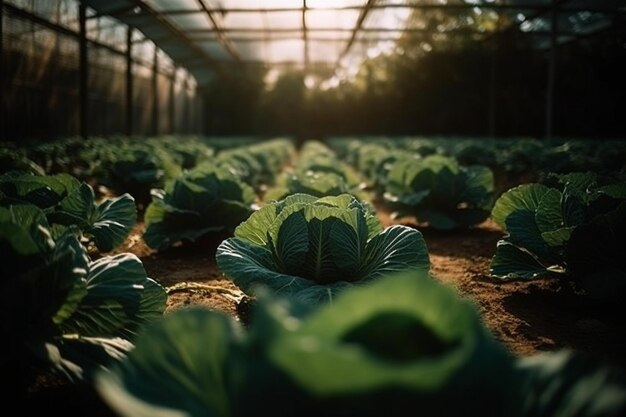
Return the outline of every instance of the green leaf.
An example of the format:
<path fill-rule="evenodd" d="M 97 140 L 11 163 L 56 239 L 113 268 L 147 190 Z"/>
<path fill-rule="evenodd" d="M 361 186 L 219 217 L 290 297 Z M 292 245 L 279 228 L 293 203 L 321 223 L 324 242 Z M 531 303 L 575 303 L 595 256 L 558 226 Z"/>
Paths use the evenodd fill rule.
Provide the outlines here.
<path fill-rule="evenodd" d="M 256 285 L 266 286 L 277 292 L 295 292 L 309 285 L 305 279 L 279 273 L 273 261 L 270 250 L 262 246 L 256 245 L 239 238 L 228 238 L 217 247 L 216 260 L 219 268 L 227 278 L 231 279 L 241 290 L 247 293 L 253 293 Z"/>
<path fill-rule="evenodd" d="M 549 276 L 551 272 L 534 255 L 527 250 L 504 240 L 500 240 L 497 245 L 495 254 L 491 262 L 490 268 L 490 272 L 493 277 L 503 280 L 516 280 L 520 279 L 525 280 Z"/>
<path fill-rule="evenodd" d="M 166 299 L 159 292 L 164 293 L 163 289 L 158 290 L 152 282 L 147 282 L 146 274 L 141 261 L 134 255 L 126 253 L 101 258 L 90 265 L 87 280 L 87 293 L 70 319 L 63 323 L 63 328 L 66 333 L 74 333 L 84 336 L 96 337 L 109 336 L 122 336 L 127 337 L 133 334 L 133 330 L 146 318 L 150 318 L 160 315 L 164 311 Z M 144 291 L 146 283 L 150 289 L 144 300 Z"/>
<path fill-rule="evenodd" d="M 279 212 L 279 207 L 275 202 L 259 209 L 253 213 L 248 219 L 243 222 L 235 229 L 234 234 L 237 237 L 258 245 L 266 245 L 268 242 L 268 230 L 267 225 L 271 225 L 275 220 Z"/>
<path fill-rule="evenodd" d="M 512 213 L 519 210 L 528 210 L 534 214 L 540 203 L 541 198 L 551 189 L 541 184 L 525 184 L 513 188 L 502 194 L 495 204 L 492 210 L 492 219 L 505 231 L 507 231 L 506 218 Z"/>
<path fill-rule="evenodd" d="M 561 206 L 562 193 L 555 189 L 549 189 L 541 198 L 538 205 L 535 210 L 535 222 L 540 232 L 551 232 L 561 228 L 564 226 L 563 212 Z"/>
<path fill-rule="evenodd" d="M 71 381 L 91 381 L 93 374 L 104 366 L 110 366 L 112 362 L 121 360 L 134 346 L 128 341 L 121 338 L 103 338 L 83 337 L 75 335 L 58 337 L 42 346 L 38 346 L 33 349 L 37 355 L 51 364 L 52 368 L 62 373 Z"/>
<path fill-rule="evenodd" d="M 420 232 L 406 226 L 396 225 L 387 228 L 381 233 L 368 241 L 363 265 L 359 275 L 363 278 L 367 280 L 384 276 L 388 274 L 405 270 L 415 270 L 428 271 L 430 266 L 427 247 L 422 235 Z"/>
<path fill-rule="evenodd" d="M 341 221 L 335 223 L 330 231 L 330 247 L 329 247 L 334 264 L 348 276 L 355 276 L 365 256 L 365 249 L 369 233 L 367 222 L 361 212 L 355 208 L 344 213 L 341 217 Z"/>
<path fill-rule="evenodd" d="M 430 279 L 423 270 L 393 275 L 366 286 L 343 292 L 334 302 L 314 311 L 301 321 L 284 315 L 283 330 L 267 341 L 269 358 L 298 390 L 305 393 L 304 399 L 294 400 L 292 412 L 309 409 L 320 414 L 344 415 L 341 413 L 364 415 L 399 414 L 402 409 L 418 408 L 426 415 L 475 415 L 500 392 L 510 389 L 511 370 L 507 354 L 493 342 L 482 327 L 477 313 L 471 305 L 458 299 L 454 292 Z M 507 409 L 514 406 L 514 400 L 503 394 L 498 404 Z M 455 403 L 463 398 L 462 407 Z"/>
<path fill-rule="evenodd" d="M 15 199 L 22 202 L 27 202 L 33 204 L 42 209 L 47 209 L 52 207 L 59 203 L 69 194 L 75 190 L 80 186 L 80 182 L 75 178 L 67 174 L 59 174 L 51 176 L 38 176 L 27 174 L 14 176 L 6 174 L 0 177 L 0 191 L 8 197 Z"/>
<path fill-rule="evenodd" d="M 545 353 L 518 359 L 517 366 L 524 382 L 519 394 L 523 401 L 523 412 L 524 416 L 543 417 L 575 417 L 579 416 L 592 417 L 617 417 L 626 414 L 626 382 L 621 374 L 594 360 L 573 353 L 567 350 L 557 352 Z"/>
<path fill-rule="evenodd" d="M 475 165 L 466 167 L 462 170 L 465 176 L 464 190 L 462 194 L 462 200 L 471 203 L 473 206 L 488 210 L 491 208 L 494 189 L 494 176 L 492 170 L 486 166 Z"/>
<path fill-rule="evenodd" d="M 76 310 L 86 295 L 86 278 L 88 271 L 88 264 L 89 260 L 85 249 L 80 243 L 74 234 L 68 233 L 57 242 L 51 259 L 45 271 L 38 277 L 40 281 L 34 289 L 39 293 L 38 297 L 45 298 L 47 302 L 41 302 L 41 306 L 37 305 L 37 300 L 31 300 L 35 305 L 30 306 L 33 310 L 42 309 L 51 302 L 55 313 L 51 318 L 52 322 L 58 325 L 66 321 Z"/>
<path fill-rule="evenodd" d="M 90 227 L 84 231 L 93 236 L 96 245 L 100 251 L 106 252 L 110 251 L 121 244 L 127 238 L 135 224 L 137 216 L 137 211 L 134 198 L 128 194 L 124 194 L 114 199 L 108 199 L 98 205 L 92 218 Z"/>
<path fill-rule="evenodd" d="M 308 223 L 308 249 L 305 261 L 300 270 L 300 274 L 304 277 L 320 283 L 335 281 L 337 271 L 331 251 L 331 241 L 330 234 L 333 227 L 340 220 L 335 217 L 330 216 L 323 219 L 315 218 L 310 219 Z"/>
<path fill-rule="evenodd" d="M 288 216 L 279 226 L 276 242 L 273 242 L 274 252 L 274 262 L 284 274 L 292 274 L 299 270 L 306 257 L 309 244 L 309 240 L 307 223 L 302 212 L 298 211 Z"/>
<path fill-rule="evenodd" d="M 233 361 L 239 344 L 238 329 L 234 327 L 233 322 L 225 316 L 198 309 L 188 309 L 172 314 L 165 320 L 146 328 L 137 338 L 134 349 L 123 363 L 113 368 L 112 372 L 101 372 L 97 377 L 96 386 L 107 402 L 122 415 L 132 417 L 162 416 L 219 417 L 231 415 L 233 406 L 230 400 L 229 386 L 232 376 L 227 373 L 229 361 Z"/>
<path fill-rule="evenodd" d="M 509 234 L 504 238 L 517 246 L 522 247 L 539 257 L 540 259 L 553 260 L 557 257 L 552 247 L 543 239 L 542 235 L 535 222 L 535 214 L 529 210 L 521 209 L 513 212 L 506 218 L 506 228 Z"/>
<path fill-rule="evenodd" d="M 59 219 L 56 222 L 67 225 L 75 224 L 82 228 L 88 227 L 91 223 L 91 218 L 95 210 L 95 196 L 92 187 L 86 183 L 82 183 L 81 185 L 70 193 L 63 199 L 55 210 L 55 215 L 60 216 L 66 215 L 67 220 Z"/>
<path fill-rule="evenodd" d="M 571 234 L 575 227 L 564 227 L 559 229 L 551 231 L 543 232 L 541 233 L 541 237 L 549 246 L 554 247 L 560 247 L 565 246 L 570 238 Z"/>

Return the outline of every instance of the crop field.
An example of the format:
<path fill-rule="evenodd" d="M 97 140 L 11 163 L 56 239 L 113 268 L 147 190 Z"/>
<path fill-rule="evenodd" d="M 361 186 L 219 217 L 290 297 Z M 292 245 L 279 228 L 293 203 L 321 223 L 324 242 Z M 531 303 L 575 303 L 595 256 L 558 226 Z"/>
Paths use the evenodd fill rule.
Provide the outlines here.
<path fill-rule="evenodd" d="M 71 416 L 289 416 L 402 415 L 412 409 L 429 416 L 626 416 L 626 332 L 622 311 L 626 293 L 626 143 L 622 141 L 388 137 L 336 137 L 296 142 L 290 139 L 171 137 L 146 138 L 110 137 L 85 140 L 71 138 L 20 146 L 0 145 L 0 237 L 5 341 L 0 365 L 5 397 L 27 415 L 43 410 Z"/>

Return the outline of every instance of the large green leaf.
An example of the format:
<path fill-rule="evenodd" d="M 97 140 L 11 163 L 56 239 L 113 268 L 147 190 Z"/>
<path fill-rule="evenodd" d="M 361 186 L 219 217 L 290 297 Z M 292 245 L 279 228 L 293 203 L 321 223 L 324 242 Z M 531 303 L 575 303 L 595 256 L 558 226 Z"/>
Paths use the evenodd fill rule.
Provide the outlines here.
<path fill-rule="evenodd" d="M 277 272 L 270 250 L 262 246 L 256 245 L 239 238 L 228 238 L 217 247 L 216 259 L 218 266 L 225 276 L 233 281 L 243 291 L 247 293 L 253 293 L 256 286 L 266 286 L 278 293 L 294 294 L 312 284 L 306 279 Z"/>
<path fill-rule="evenodd" d="M 524 416 L 535 417 L 617 417 L 626 415 L 626 381 L 622 374 L 592 359 L 565 350 L 560 352 L 544 353 L 529 357 L 517 359 L 517 367 L 525 383 L 520 392 L 520 397 L 524 399 L 523 410 Z"/>
<path fill-rule="evenodd" d="M 365 249 L 368 238 L 369 232 L 367 223 L 361 212 L 356 208 L 343 213 L 341 217 L 341 221 L 335 222 L 330 232 L 330 249 L 334 264 L 346 274 L 355 276 L 362 262 L 365 255 Z"/>
<path fill-rule="evenodd" d="M 91 218 L 91 225 L 84 231 L 88 234 L 92 235 L 96 245 L 100 251 L 108 252 L 121 244 L 127 237 L 135 224 L 137 215 L 137 211 L 134 198 L 128 194 L 124 194 L 114 199 L 110 199 L 106 200 L 97 206 L 94 214 Z"/>
<path fill-rule="evenodd" d="M 234 232 L 234 235 L 239 238 L 247 240 L 252 243 L 259 245 L 266 245 L 268 242 L 268 225 L 273 224 L 279 212 L 280 212 L 279 207 L 276 203 L 272 203 L 257 210 L 245 221 L 238 225 Z"/>
<path fill-rule="evenodd" d="M 267 342 L 269 359 L 304 395 L 305 401 L 283 406 L 295 412 L 309 408 L 319 415 L 363 415 L 400 414 L 402 410 L 417 409 L 426 415 L 474 415 L 496 399 L 499 408 L 515 415 L 514 400 L 504 392 L 514 386 L 508 356 L 487 334 L 481 325 L 477 313 L 470 304 L 460 301 L 453 292 L 430 279 L 425 272 L 414 271 L 392 275 L 387 279 L 343 293 L 330 304 L 313 312 L 302 321 L 285 315 L 283 325 L 286 331 L 280 332 Z"/>
<path fill-rule="evenodd" d="M 473 206 L 489 210 L 491 207 L 494 189 L 494 176 L 492 170 L 486 166 L 475 165 L 466 167 L 463 170 L 465 177 L 464 189 L 462 195 L 462 200 L 468 202 Z"/>
<path fill-rule="evenodd" d="M 523 209 L 518 209 L 510 214 L 505 221 L 508 234 L 505 239 L 510 242 L 520 247 L 524 248 L 536 256 L 549 262 L 554 261 L 557 257 L 554 249 L 544 240 L 540 231 L 537 226 L 534 213 L 529 210 Z"/>
<path fill-rule="evenodd" d="M 149 282 L 141 262 L 135 255 L 127 253 L 101 258 L 89 265 L 89 273 L 87 279 L 87 293 L 76 310 L 69 319 L 64 322 L 62 327 L 65 333 L 74 333 L 84 336 L 94 337 L 111 336 L 130 336 L 136 327 L 146 319 L 154 318 L 163 313 L 166 301 L 164 289 L 154 286 L 155 282 Z M 144 291 L 147 284 L 149 291 Z"/>
<path fill-rule="evenodd" d="M 529 279 L 533 279 L 550 275 L 548 267 L 544 265 L 531 253 L 527 250 L 519 247 L 510 242 L 504 240 L 500 240 L 497 245 L 496 252 L 491 262 L 490 271 L 493 277 L 504 280 Z"/>
<path fill-rule="evenodd" d="M 492 219 L 505 231 L 507 231 L 506 218 L 512 213 L 519 210 L 527 210 L 534 213 L 540 203 L 541 198 L 551 189 L 541 184 L 525 184 L 513 188 L 502 194 L 495 204 L 492 210 Z"/>
<path fill-rule="evenodd" d="M 49 363 L 53 369 L 62 373 L 71 381 L 91 381 L 93 373 L 105 366 L 110 366 L 112 362 L 122 360 L 134 346 L 128 340 L 121 338 L 108 338 L 86 337 L 75 335 L 64 335 L 47 342 L 42 345 L 30 346 L 35 354 Z"/>
<path fill-rule="evenodd" d="M 48 230 L 49 226 L 44 212 L 35 206 L 27 204 L 18 204 L 5 207 L 0 207 L 0 226 L 2 230 L 0 237 L 11 249 L 15 253 L 21 256 L 35 255 L 39 253 L 45 252 L 53 247 L 54 243 L 51 238 Z M 8 258 L 2 267 L 4 269 L 10 265 L 19 259 L 12 258 Z"/>
<path fill-rule="evenodd" d="M 396 225 L 387 228 L 381 233 L 368 241 L 364 261 L 359 274 L 362 279 L 371 279 L 385 276 L 389 274 L 409 269 L 414 270 L 428 271 L 430 266 L 427 247 L 422 235 L 418 230 L 406 226 Z"/>
<path fill-rule="evenodd" d="M 541 233 L 554 231 L 565 226 L 561 205 L 561 201 L 563 196 L 561 192 L 555 189 L 549 189 L 541 198 L 537 207 L 536 208 L 534 213 L 536 226 Z"/>
<path fill-rule="evenodd" d="M 233 405 L 230 400 L 229 387 L 232 378 L 237 377 L 228 373 L 228 362 L 234 360 L 239 343 L 238 329 L 234 328 L 234 323 L 225 316 L 198 309 L 188 309 L 173 314 L 165 320 L 148 327 L 137 338 L 134 349 L 123 363 L 113 368 L 112 372 L 101 372 L 97 380 L 97 388 L 107 402 L 122 415 L 132 417 L 166 416 L 219 417 L 232 415 Z"/>
<path fill-rule="evenodd" d="M 49 216 L 54 219 L 53 222 L 69 225 L 74 224 L 83 229 L 87 228 L 91 223 L 91 219 L 95 210 L 95 195 L 92 187 L 83 182 L 80 186 L 68 194 L 60 203 L 56 208 L 55 212 Z"/>
<path fill-rule="evenodd" d="M 75 178 L 67 174 L 59 174 L 51 176 L 39 176 L 27 174 L 21 174 L 15 175 L 5 174 L 0 177 L 0 191 L 14 203 L 18 201 L 31 203 L 42 209 L 48 209 L 53 207 L 64 199 L 69 194 L 80 187 L 80 182 Z"/>
<path fill-rule="evenodd" d="M 309 244 L 309 237 L 307 223 L 302 212 L 298 211 L 293 213 L 280 224 L 276 240 L 273 244 L 274 252 L 274 261 L 281 271 L 287 274 L 297 273 L 302 264 L 305 260 Z"/>
<path fill-rule="evenodd" d="M 338 218 L 330 216 L 323 219 L 313 218 L 308 222 L 308 249 L 304 263 L 300 269 L 300 275 L 304 277 L 319 283 L 325 283 L 337 280 L 337 268 L 334 262 L 331 250 L 331 231 L 336 223 L 340 221 Z"/>

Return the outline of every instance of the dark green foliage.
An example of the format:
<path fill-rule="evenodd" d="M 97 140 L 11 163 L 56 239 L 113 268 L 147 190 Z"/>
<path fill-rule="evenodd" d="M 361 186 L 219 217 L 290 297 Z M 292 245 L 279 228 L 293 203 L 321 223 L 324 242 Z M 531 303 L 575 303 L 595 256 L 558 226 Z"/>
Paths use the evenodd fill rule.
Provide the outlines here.
<path fill-rule="evenodd" d="M 551 176 L 547 185 L 527 184 L 513 188 L 502 195 L 493 208 L 492 217 L 508 234 L 499 242 L 491 267 L 492 275 L 503 280 L 520 279 L 529 279 L 546 276 L 556 276 L 575 284 L 575 289 L 583 292 L 590 297 L 605 300 L 621 300 L 626 293 L 626 270 L 623 255 L 626 251 L 623 235 L 626 230 L 626 183 L 618 180 L 607 180 L 592 173 L 573 173 Z"/>
<path fill-rule="evenodd" d="M 360 288 L 345 292 L 332 303 L 311 310 L 285 300 L 260 297 L 251 323 L 246 332 L 233 320 L 219 313 L 198 309 L 180 311 L 145 329 L 137 339 L 136 349 L 110 371 L 100 373 L 96 384 L 104 400 L 123 416 L 142 417 L 157 414 L 171 416 L 185 414 L 191 417 L 268 415 L 279 416 L 368 416 L 417 414 L 443 417 L 491 415 L 499 417 L 561 416 L 566 417 L 619 417 L 626 411 L 626 385 L 623 378 L 591 360 L 586 361 L 565 351 L 515 360 L 485 329 L 474 306 L 422 272 L 413 271 L 392 275 Z"/>
<path fill-rule="evenodd" d="M 43 211 L 32 204 L 15 204 L 0 208 L 0 246 L 2 281 L 0 285 L 3 294 L 7 295 L 0 308 L 3 316 L 2 327 L 3 340 L 0 364 L 2 379 L 6 384 L 22 378 L 15 364 L 41 365 L 42 369 L 55 369 L 73 380 L 85 379 L 95 369 L 123 356 L 131 347 L 129 340 L 139 325 L 159 317 L 165 309 L 166 293 L 156 282 L 147 277 L 140 260 L 135 255 L 125 254 L 103 257 L 94 262 L 90 260 L 83 245 L 79 241 L 73 225 L 54 240 L 50 232 L 50 226 Z"/>
<path fill-rule="evenodd" d="M 303 194 L 295 194 L 285 199 L 269 204 L 256 212 L 235 230 L 235 237 L 226 240 L 218 247 L 216 256 L 218 264 L 225 276 L 233 280 L 244 292 L 251 293 L 260 285 L 266 286 L 276 293 L 287 294 L 313 304 L 332 300 L 335 294 L 355 285 L 398 271 L 410 269 L 429 270 L 429 261 L 426 246 L 420 231 L 403 226 L 393 226 L 383 231 L 380 223 L 367 207 L 348 194 L 332 197 L 318 198 Z"/>
<path fill-rule="evenodd" d="M 62 234 L 67 227 L 75 226 L 87 237 L 92 240 L 100 251 L 107 252 L 120 245 L 126 238 L 135 224 L 137 213 L 133 197 L 127 194 L 97 203 L 91 186 L 67 174 L 60 174 L 48 176 L 40 176 L 15 172 L 0 176 L 0 205 L 5 207 L 14 204 L 31 204 L 41 209 L 45 215 L 51 227 L 53 237 Z"/>
<path fill-rule="evenodd" d="M 203 236 L 211 233 L 230 232 L 252 213 L 255 196 L 253 189 L 228 171 L 208 164 L 196 167 L 168 185 L 165 190 L 154 190 L 152 203 L 147 208 L 144 218 L 146 226 L 144 239 L 149 246 L 162 251 L 181 240 L 194 241 Z"/>
<path fill-rule="evenodd" d="M 414 215 L 419 223 L 424 223 L 436 229 L 448 230 L 466 227 L 479 224 L 489 216 L 492 203 L 494 182 L 491 170 L 483 166 L 461 167 L 454 159 L 438 155 L 433 155 L 420 159 L 401 159 L 394 163 L 387 177 L 385 199 L 395 211 L 394 217 Z"/>

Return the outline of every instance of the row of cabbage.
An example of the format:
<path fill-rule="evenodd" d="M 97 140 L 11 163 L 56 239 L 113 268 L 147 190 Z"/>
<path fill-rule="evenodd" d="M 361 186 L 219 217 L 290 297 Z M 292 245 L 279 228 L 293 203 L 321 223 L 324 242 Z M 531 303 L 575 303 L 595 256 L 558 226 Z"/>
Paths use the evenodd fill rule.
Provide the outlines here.
<path fill-rule="evenodd" d="M 222 272 L 257 301 L 248 328 L 219 313 L 193 309 L 178 312 L 149 327 L 139 336 L 135 350 L 112 370 L 98 374 L 96 385 L 107 402 L 122 415 L 244 416 L 249 414 L 327 416 L 400 414 L 412 409 L 428 415 L 456 416 L 489 414 L 500 416 L 620 416 L 626 409 L 626 388 L 622 374 L 611 371 L 592 360 L 564 351 L 523 358 L 511 356 L 484 327 L 474 306 L 429 276 L 429 253 L 420 231 L 402 224 L 383 229 L 371 207 L 353 195 L 316 196 L 280 186 L 280 197 L 270 200 L 235 229 L 234 236 L 223 241 L 215 256 Z M 315 176 L 309 160 L 324 160 L 322 172 L 341 166 L 328 149 L 315 143 L 303 150 L 305 175 Z M 285 176 L 302 173 L 299 161 Z M 344 184 L 345 178 L 339 175 L 334 185 Z"/>
<path fill-rule="evenodd" d="M 334 137 L 326 141 L 338 154 L 342 159 L 346 158 L 355 164 L 356 160 L 368 159 L 370 164 L 376 165 L 377 155 L 384 150 L 418 154 L 423 157 L 436 154 L 454 157 L 462 165 L 481 165 L 489 167 L 503 180 L 517 181 L 521 175 L 527 181 L 538 181 L 545 173 L 564 173 L 589 170 L 601 174 L 623 172 L 626 158 L 626 141 L 617 139 L 561 139 L 543 140 L 532 138 L 500 138 L 496 139 L 459 137 L 428 138 L 422 137 Z"/>
<path fill-rule="evenodd" d="M 113 137 L 82 139 L 73 137 L 51 141 L 30 143 L 25 146 L 6 143 L 0 145 L 0 173 L 15 170 L 26 170 L 41 175 L 45 174 L 68 173 L 82 180 L 98 185 L 96 192 L 100 192 L 103 186 L 107 188 L 110 194 L 119 195 L 128 192 L 134 197 L 141 209 L 150 201 L 150 189 L 161 188 L 170 180 L 178 177 L 184 172 L 210 159 L 214 156 L 230 149 L 253 145 L 261 141 L 257 138 L 234 137 L 224 138 L 210 138 L 187 136 L 165 136 L 142 138 L 135 138 L 123 136 Z"/>
<path fill-rule="evenodd" d="M 588 171 L 565 173 L 544 173 L 539 181 L 514 187 L 499 195 L 494 192 L 494 175 L 489 167 L 480 165 L 463 165 L 453 157 L 437 153 L 424 156 L 419 153 L 396 149 L 389 150 L 382 144 L 351 144 L 352 152 L 348 158 L 363 176 L 380 200 L 396 218 L 413 216 L 419 225 L 442 230 L 458 229 L 476 225 L 491 217 L 507 235 L 498 243 L 491 265 L 491 276 L 505 281 L 552 277 L 561 279 L 567 289 L 603 301 L 620 301 L 626 296 L 626 275 L 621 253 L 626 253 L 626 246 L 620 237 L 626 230 L 626 173 L 612 170 L 603 174 Z"/>
<path fill-rule="evenodd" d="M 6 338 L 0 367 L 5 381 L 22 380 L 26 385 L 39 371 L 51 368 L 74 380 L 88 379 L 93 370 L 123 357 L 133 346 L 135 333 L 141 324 L 159 318 L 165 309 L 167 296 L 164 288 L 147 276 L 140 259 L 129 253 L 106 254 L 119 248 L 134 227 L 138 216 L 136 201 L 128 192 L 114 198 L 99 198 L 90 184 L 66 173 L 46 175 L 31 161 L 19 158 L 12 161 L 14 170 L 0 174 L 0 251 L 2 259 L 2 291 L 8 296 L 1 306 L 7 317 L 17 317 L 2 323 Z M 232 229 L 251 214 L 258 199 L 251 184 L 259 186 L 273 179 L 293 153 L 293 147 L 288 140 L 263 141 L 245 148 L 226 150 L 213 157 L 205 147 L 189 151 L 196 159 L 188 171 L 178 164 L 179 174 L 166 182 L 165 190 L 153 189 L 153 201 L 146 212 L 148 220 L 147 240 L 163 245 L 163 240 L 174 242 L 182 236 L 191 240 L 203 233 Z M 112 152 L 124 152 L 133 147 L 147 154 L 152 144 L 113 140 Z M 18 394 L 25 392 L 24 385 L 12 385 Z M 14 166 L 26 161 L 28 166 Z M 187 227 L 188 236 L 180 225 Z M 104 147 L 98 155 L 104 155 Z"/>
<path fill-rule="evenodd" d="M 233 221 L 234 235 L 218 246 L 217 261 L 222 271 L 246 292 L 261 299 L 247 331 L 228 318 L 212 312 L 192 310 L 174 314 L 144 329 L 136 340 L 136 348 L 118 365 L 96 377 L 98 388 L 110 404 L 124 415 L 148 415 L 184 412 L 188 415 L 248 415 L 251 411 L 283 415 L 346 415 L 352 413 L 372 415 L 390 411 L 397 414 L 411 407 L 435 415 L 477 414 L 497 406 L 500 415 L 620 415 L 626 406 L 623 381 L 597 365 L 564 352 L 524 359 L 510 357 L 482 326 L 475 309 L 430 278 L 428 252 L 420 231 L 400 224 L 383 230 L 370 205 L 349 193 L 326 197 L 297 193 L 295 188 L 286 198 L 272 199 L 242 222 Z M 171 182 L 171 188 L 155 194 L 153 203 L 165 206 L 163 219 L 173 218 L 171 230 L 177 231 L 182 223 L 192 234 L 207 213 L 220 220 L 240 206 L 244 178 L 263 178 L 265 174 L 245 167 L 264 166 L 244 162 L 252 159 L 243 156 L 222 167 L 204 165 Z M 305 170 L 298 164 L 287 175 L 304 172 L 306 176 L 342 167 L 332 152 L 316 143 L 303 150 Z M 51 213 L 76 205 L 73 198 L 68 204 L 53 203 Z M 179 240 L 198 238 L 176 235 L 163 248 Z M 77 236 L 95 236 L 94 227 Z M 349 179 L 339 174 L 337 183 Z M 13 215 L 14 223 L 25 216 Z M 31 192 L 30 187 L 13 187 Z"/>

